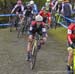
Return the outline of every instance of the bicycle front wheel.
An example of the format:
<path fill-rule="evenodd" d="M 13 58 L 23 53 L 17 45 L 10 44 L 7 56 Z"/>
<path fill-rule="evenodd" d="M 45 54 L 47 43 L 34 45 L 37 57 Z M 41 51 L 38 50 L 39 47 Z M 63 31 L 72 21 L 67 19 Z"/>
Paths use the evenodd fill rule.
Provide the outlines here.
<path fill-rule="evenodd" d="M 37 53 L 37 41 L 35 39 L 35 41 L 32 48 L 32 54 L 31 52 L 32 56 L 31 57 L 30 68 L 33 70 L 35 66 Z"/>

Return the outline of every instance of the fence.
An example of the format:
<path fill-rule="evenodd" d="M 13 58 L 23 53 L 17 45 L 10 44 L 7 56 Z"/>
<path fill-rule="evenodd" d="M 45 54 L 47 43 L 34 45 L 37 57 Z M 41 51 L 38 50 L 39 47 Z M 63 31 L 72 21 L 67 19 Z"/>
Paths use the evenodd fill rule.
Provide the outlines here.
<path fill-rule="evenodd" d="M 0 17 L 5 17 L 16 16 L 16 14 L 0 14 Z M 9 20 L 7 23 L 1 24 L 0 25 L 1 26 L 10 26 L 11 24 L 10 25 Z"/>
<path fill-rule="evenodd" d="M 71 19 L 62 15 L 63 14 L 57 14 L 64 19 L 65 19 L 71 22 L 75 23 L 75 19 Z M 65 28 L 68 28 L 68 26 L 62 22 L 58 22 L 59 24 Z"/>
<path fill-rule="evenodd" d="M 0 14 L 0 17 L 5 17 L 16 16 L 16 14 Z M 59 15 L 59 16 L 64 18 L 65 19 L 69 20 L 71 22 L 75 22 L 75 20 L 73 20 L 64 16 L 60 14 Z M 8 21 L 7 23 L 1 24 L 0 25 L 1 26 L 10 26 L 11 25 Z M 59 22 L 59 24 L 65 28 L 69 27 L 67 26 L 64 24 L 63 23 L 63 22 Z"/>

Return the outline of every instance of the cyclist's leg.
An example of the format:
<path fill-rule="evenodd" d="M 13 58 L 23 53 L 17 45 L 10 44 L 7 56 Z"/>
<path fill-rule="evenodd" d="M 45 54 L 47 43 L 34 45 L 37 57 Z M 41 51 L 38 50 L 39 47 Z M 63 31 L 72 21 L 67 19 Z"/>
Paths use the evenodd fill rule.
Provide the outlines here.
<path fill-rule="evenodd" d="M 48 33 L 43 33 L 42 35 L 42 39 L 41 37 L 40 41 L 38 45 L 38 49 L 40 49 L 42 44 L 43 46 L 47 40 L 48 35 L 46 34 Z"/>
<path fill-rule="evenodd" d="M 32 45 L 33 39 L 33 35 L 29 35 L 28 40 L 27 51 L 27 59 L 25 59 L 29 61 L 30 57 L 31 59 L 31 55 Z"/>
<path fill-rule="evenodd" d="M 71 70 L 70 66 L 71 68 L 73 57 L 73 48 L 72 47 L 68 47 L 68 59 L 67 70 L 70 71 Z"/>
<path fill-rule="evenodd" d="M 43 33 L 42 37 L 43 43 L 41 44 L 45 44 L 47 40 L 48 35 L 46 34 L 48 33 Z"/>

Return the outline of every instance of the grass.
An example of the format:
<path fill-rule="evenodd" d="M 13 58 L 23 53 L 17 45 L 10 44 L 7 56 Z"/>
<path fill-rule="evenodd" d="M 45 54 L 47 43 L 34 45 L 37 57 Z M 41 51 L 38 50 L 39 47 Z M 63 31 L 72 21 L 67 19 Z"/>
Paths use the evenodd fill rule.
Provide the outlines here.
<path fill-rule="evenodd" d="M 58 27 L 57 29 L 50 29 L 49 31 L 49 35 L 51 35 L 54 39 L 59 41 L 66 42 L 67 38 L 67 29 L 66 29 L 62 27 Z"/>
<path fill-rule="evenodd" d="M 59 27 L 55 29 L 50 29 L 48 33 L 48 34 L 56 40 L 62 42 L 66 42 L 67 40 L 67 29 L 66 29 L 62 27 Z M 0 28 L 0 31 L 3 31 L 1 30 L 5 31 L 9 29 L 10 28 Z"/>

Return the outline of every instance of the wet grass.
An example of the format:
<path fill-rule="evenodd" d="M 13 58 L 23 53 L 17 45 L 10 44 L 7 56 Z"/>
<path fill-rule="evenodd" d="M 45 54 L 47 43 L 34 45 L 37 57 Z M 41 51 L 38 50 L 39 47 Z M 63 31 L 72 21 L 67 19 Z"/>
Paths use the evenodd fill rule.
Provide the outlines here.
<path fill-rule="evenodd" d="M 59 27 L 55 29 L 50 29 L 49 31 L 49 35 L 53 36 L 54 38 L 55 39 L 59 41 L 66 42 L 67 38 L 67 29 L 66 29 L 62 27 Z"/>

